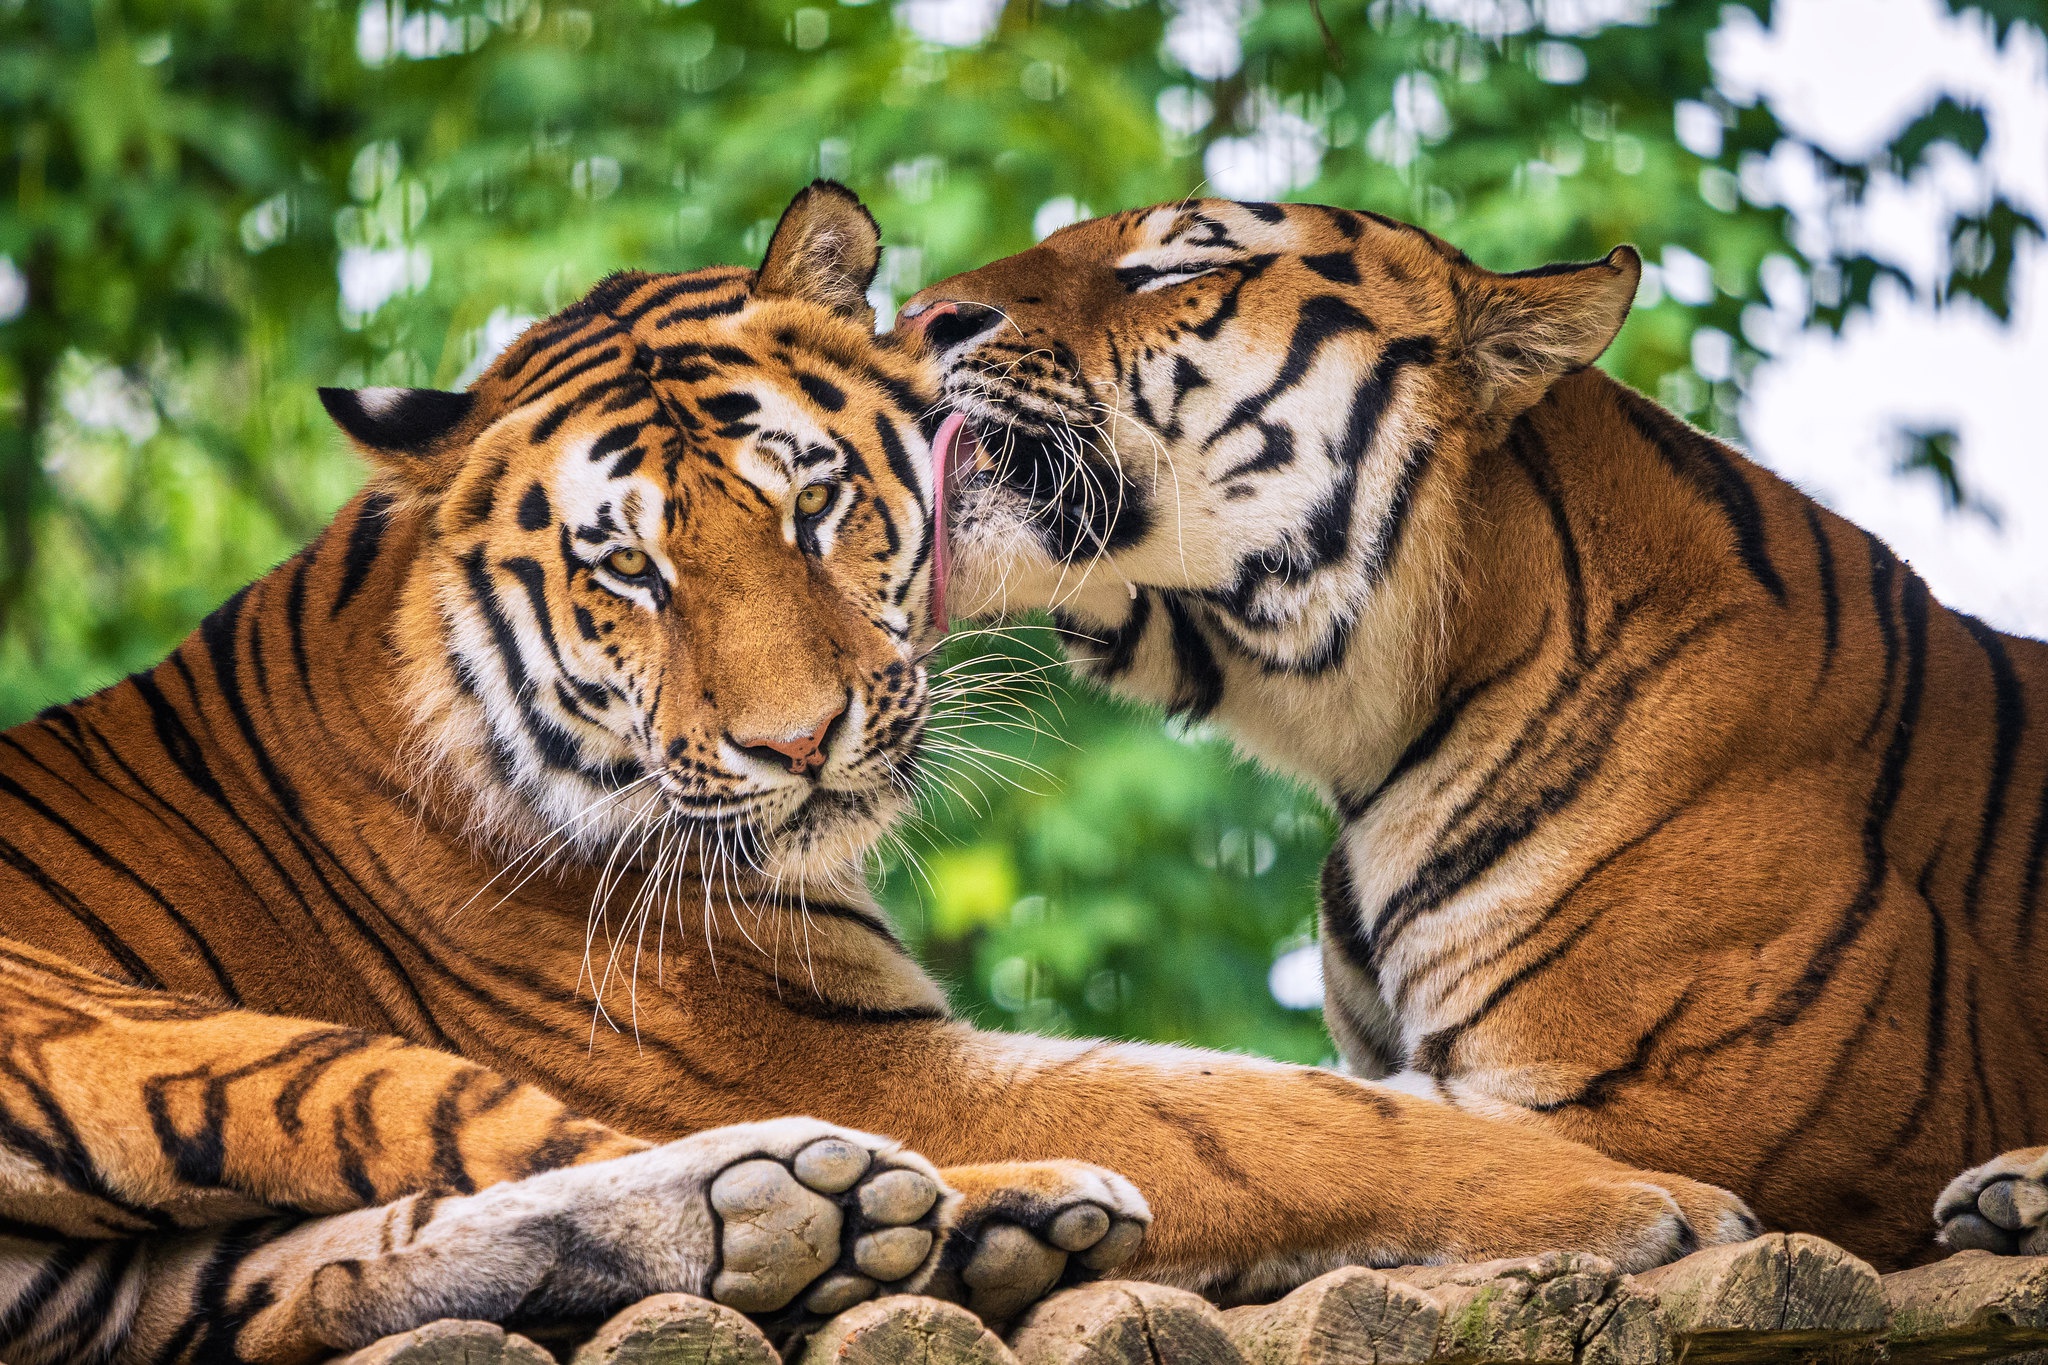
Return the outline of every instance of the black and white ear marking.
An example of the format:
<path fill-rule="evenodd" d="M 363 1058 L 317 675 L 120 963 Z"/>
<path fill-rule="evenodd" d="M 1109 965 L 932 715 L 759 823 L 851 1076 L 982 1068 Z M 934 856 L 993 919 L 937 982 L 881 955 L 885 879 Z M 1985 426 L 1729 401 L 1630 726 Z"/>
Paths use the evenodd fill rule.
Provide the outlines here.
<path fill-rule="evenodd" d="M 470 416 L 475 401 L 473 393 L 393 387 L 372 387 L 355 390 L 323 387 L 317 391 L 324 408 L 337 425 L 371 455 L 414 456 L 426 454 Z"/>

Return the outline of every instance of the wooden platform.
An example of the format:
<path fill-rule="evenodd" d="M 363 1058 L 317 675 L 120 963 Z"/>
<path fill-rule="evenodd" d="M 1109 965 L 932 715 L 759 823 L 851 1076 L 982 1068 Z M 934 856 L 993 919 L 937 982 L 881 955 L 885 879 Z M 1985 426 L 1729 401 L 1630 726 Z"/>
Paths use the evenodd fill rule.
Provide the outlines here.
<path fill-rule="evenodd" d="M 1912 1365 L 2000 1360 L 2048 1349 L 2048 1258 L 2002 1258 L 1975 1251 L 1888 1277 L 1828 1241 L 1799 1234 L 1773 1234 L 1739 1246 L 1714 1248 L 1645 1275 L 1625 1276 L 1597 1258 L 1567 1252 L 1480 1265 L 1335 1270 L 1270 1305 L 1221 1311 L 1192 1294 L 1141 1282 L 1103 1282 L 1058 1294 L 1040 1303 L 1000 1338 L 961 1307 L 904 1295 L 872 1301 L 843 1313 L 805 1343 L 790 1365 L 1670 1365 L 1792 1361 Z M 656 1365 L 778 1365 L 779 1357 L 759 1331 L 733 1310 L 682 1295 L 663 1295 L 626 1309 L 577 1346 L 550 1351 L 494 1324 L 446 1321 L 384 1340 L 349 1357 L 343 1365 Z"/>

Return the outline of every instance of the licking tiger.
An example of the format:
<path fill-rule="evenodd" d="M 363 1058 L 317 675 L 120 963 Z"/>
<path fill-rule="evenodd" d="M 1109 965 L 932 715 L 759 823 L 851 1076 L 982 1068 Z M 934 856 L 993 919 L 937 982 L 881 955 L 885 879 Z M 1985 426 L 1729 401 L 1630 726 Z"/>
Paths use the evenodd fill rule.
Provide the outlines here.
<path fill-rule="evenodd" d="M 1425 231 L 1378 215 L 1317 206 L 1195 201 L 1117 214 L 1057 230 L 1034 249 L 923 289 L 899 316 L 941 369 L 951 605 L 964 616 L 1049 608 L 1081 673 L 1228 734 L 1245 753 L 1316 784 L 1341 821 L 1320 885 L 1325 1018 L 1350 1072 L 1401 1090 L 1736 1190 L 1769 1226 L 1819 1232 L 1887 1269 L 1966 1247 L 2048 1254 L 2048 1148 L 2048 1068 L 2048 1002 L 2028 984 L 2048 953 L 2040 916 L 2048 835 L 2048 648 L 1943 607 L 1885 544 L 1592 366 L 1623 324 L 1640 281 L 1637 253 L 1497 275 Z"/>
<path fill-rule="evenodd" d="M 467 391 L 323 390 L 325 407 L 375 468 L 369 484 L 305 550 L 226 602 L 161 664 L 0 735 L 0 1356 L 11 1362 L 310 1361 L 443 1316 L 513 1322 L 588 1319 L 658 1291 L 707 1295 L 752 1315 L 783 1340 L 876 1292 L 947 1295 L 1002 1323 L 1054 1287 L 1115 1270 L 1239 1299 L 1273 1294 L 1338 1264 L 1468 1260 L 1577 1247 L 1635 1269 L 1754 1231 L 1745 1206 L 1727 1192 L 1330 1072 L 1190 1049 L 983 1033 L 956 1019 L 867 895 L 861 860 L 913 797 L 933 694 L 931 374 L 911 334 L 879 342 L 866 296 L 880 253 L 874 223 L 849 192 L 821 181 L 791 203 L 758 269 L 615 275 L 517 340 Z"/>

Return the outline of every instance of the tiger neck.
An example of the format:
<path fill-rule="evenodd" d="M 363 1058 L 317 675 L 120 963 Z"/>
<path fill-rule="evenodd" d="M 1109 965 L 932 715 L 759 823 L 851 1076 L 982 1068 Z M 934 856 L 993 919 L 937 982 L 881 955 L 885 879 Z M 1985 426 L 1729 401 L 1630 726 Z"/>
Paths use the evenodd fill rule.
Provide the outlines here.
<path fill-rule="evenodd" d="M 1325 921 L 1342 957 L 1371 979 L 1403 1029 L 1414 1032 L 1488 988 L 1487 973 L 1472 964 L 1506 961 L 1498 948 L 1543 914 L 1554 882 L 1576 876 L 1588 854 L 1556 816 L 1595 803 L 1653 820 L 1686 798 L 1679 774 L 1711 770 L 1724 732 L 1701 716 L 1667 725 L 1641 691 L 1649 671 L 1685 660 L 1745 612 L 1744 567 L 1711 520 L 1691 514 L 1660 450 L 1630 419 L 1649 405 L 1596 370 L 1565 378 L 1496 445 L 1476 455 L 1462 490 L 1455 589 L 1448 597 L 1442 663 L 1426 708 L 1397 760 L 1343 814 L 1337 904 L 1325 904 Z M 1654 732 L 1656 765 L 1620 757 Z"/>

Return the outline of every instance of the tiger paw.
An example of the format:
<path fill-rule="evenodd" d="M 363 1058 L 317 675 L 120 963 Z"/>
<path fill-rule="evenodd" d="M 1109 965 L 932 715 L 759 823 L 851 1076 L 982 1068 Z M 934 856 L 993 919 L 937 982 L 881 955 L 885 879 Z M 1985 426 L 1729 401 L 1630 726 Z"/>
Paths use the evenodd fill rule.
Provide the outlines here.
<path fill-rule="evenodd" d="M 1150 1208 L 1135 1186 L 1119 1174 L 1081 1162 L 1057 1160 L 946 1168 L 941 1175 L 963 1197 L 937 1273 L 925 1293 L 962 1303 L 992 1325 L 1009 1321 L 1052 1290 L 1110 1274 L 1128 1265 L 1139 1252 L 1151 1220 Z"/>
<path fill-rule="evenodd" d="M 1976 1249 L 2003 1255 L 2048 1255 L 2048 1147 L 2013 1150 L 1961 1174 L 1938 1197 L 1934 1211 L 1939 1241 L 1953 1251 Z"/>
<path fill-rule="evenodd" d="M 1762 1229 L 1741 1198 L 1726 1190 L 1667 1173 L 1628 1169 L 1586 1152 L 1587 1166 L 1574 1173 L 1563 1162 L 1527 1171 L 1527 1178 L 1499 1184 L 1490 1217 L 1472 1219 L 1448 1236 L 1401 1244 L 1393 1252 L 1407 1262 L 1478 1262 L 1530 1256 L 1546 1250 L 1571 1250 L 1596 1255 L 1628 1273 L 1638 1273 L 1677 1260 L 1706 1246 L 1749 1241 Z M 1573 1154 L 1566 1148 L 1553 1154 L 1566 1160 Z"/>
<path fill-rule="evenodd" d="M 934 1167 L 886 1140 L 847 1130 L 832 1130 L 767 1144 L 723 1169 L 709 1184 L 709 1202 L 719 1220 L 718 1267 L 710 1284 L 710 1298 L 749 1314 L 770 1315 L 792 1307 L 798 1317 L 827 1318 L 880 1293 L 905 1292 L 919 1287 L 935 1267 L 954 1199 Z"/>
<path fill-rule="evenodd" d="M 930 1164 L 889 1140 L 802 1117 L 718 1128 L 625 1156 L 548 1171 L 460 1197 L 407 1201 L 309 1222 L 268 1249 L 273 1262 L 312 1270 L 303 1308 L 313 1341 L 343 1351 L 442 1318 L 502 1321 L 515 1314 L 543 1319 L 609 1311 L 653 1294 L 679 1292 L 715 1298 L 786 1336 L 879 1292 L 915 1291 L 934 1272 L 957 1199 Z M 296 1314 L 300 1299 L 279 1290 L 278 1298 Z"/>

